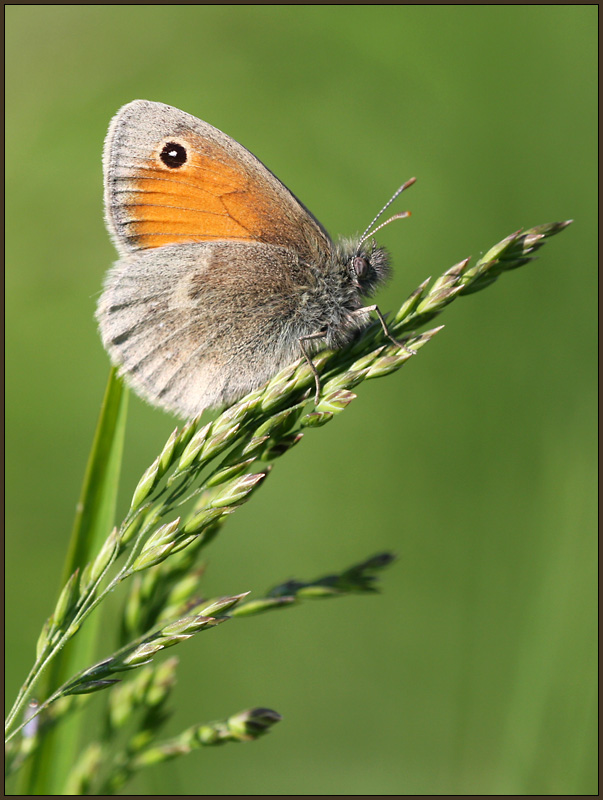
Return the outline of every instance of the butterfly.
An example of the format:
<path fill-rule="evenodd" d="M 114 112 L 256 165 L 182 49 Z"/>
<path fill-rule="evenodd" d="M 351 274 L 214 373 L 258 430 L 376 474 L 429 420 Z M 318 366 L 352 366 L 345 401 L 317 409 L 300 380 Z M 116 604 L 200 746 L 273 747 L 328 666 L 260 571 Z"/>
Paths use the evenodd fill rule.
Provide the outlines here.
<path fill-rule="evenodd" d="M 310 356 L 321 347 L 342 348 L 370 323 L 370 311 L 376 312 L 388 337 L 387 325 L 377 307 L 362 303 L 389 275 L 389 255 L 371 239 L 374 233 L 393 219 L 409 216 L 406 211 L 369 230 L 412 179 L 399 188 L 361 237 L 333 242 L 324 227 L 272 172 L 240 144 L 211 125 L 168 105 L 137 99 L 121 108 L 110 123 L 103 154 L 106 223 L 120 257 L 108 272 L 96 314 L 103 344 L 129 385 L 148 402 L 185 418 L 196 418 L 204 409 L 228 405 L 260 386 L 288 364 L 304 356 L 315 373 L 317 398 L 321 384 Z"/>

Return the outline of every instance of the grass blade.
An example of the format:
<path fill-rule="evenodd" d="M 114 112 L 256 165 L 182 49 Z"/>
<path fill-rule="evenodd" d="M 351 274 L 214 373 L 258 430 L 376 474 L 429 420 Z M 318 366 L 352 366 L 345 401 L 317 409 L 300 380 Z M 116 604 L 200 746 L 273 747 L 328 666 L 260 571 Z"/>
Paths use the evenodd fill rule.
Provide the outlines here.
<path fill-rule="evenodd" d="M 92 559 L 95 550 L 99 549 L 113 524 L 118 491 L 126 423 L 128 393 L 116 371 L 111 369 L 86 470 L 67 555 L 63 570 L 62 588 L 72 574 Z M 62 786 L 76 755 L 82 716 L 73 715 L 61 725 L 49 730 L 32 757 L 29 768 L 25 770 L 23 794 L 60 794 Z M 97 616 L 54 659 L 39 690 L 43 696 L 48 695 L 78 669 L 93 658 L 99 617 Z"/>

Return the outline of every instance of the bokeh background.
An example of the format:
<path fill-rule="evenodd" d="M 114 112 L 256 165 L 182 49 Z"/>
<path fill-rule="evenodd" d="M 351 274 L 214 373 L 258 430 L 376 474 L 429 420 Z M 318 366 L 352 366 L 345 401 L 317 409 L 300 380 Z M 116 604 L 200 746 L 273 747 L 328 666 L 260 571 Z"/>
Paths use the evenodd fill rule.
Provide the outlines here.
<path fill-rule="evenodd" d="M 162 101 L 199 116 L 237 139 L 266 163 L 336 235 L 361 231 L 398 185 L 414 174 L 419 180 L 395 208 L 411 208 L 413 219 L 387 227 L 378 237 L 393 253 L 396 274 L 377 299 L 383 310 L 395 309 L 422 280 L 483 251 L 517 228 L 573 217 L 576 223 L 545 246 L 537 262 L 505 277 L 482 293 L 457 300 L 440 318 L 447 328 L 398 374 L 360 386 L 358 399 L 330 426 L 307 434 L 303 443 L 279 462 L 260 493 L 231 519 L 208 554 L 207 595 L 251 591 L 257 596 L 285 578 L 315 578 L 389 549 L 400 557 L 383 578 L 383 594 L 320 602 L 227 625 L 180 647 L 181 671 L 169 733 L 258 704 L 277 709 L 285 719 L 268 737 L 249 745 L 201 751 L 141 775 L 127 791 L 147 794 L 596 794 L 596 162 L 596 6 L 352 6 L 14 5 L 7 8 L 6 474 L 8 698 L 12 698 L 31 663 L 35 639 L 52 605 L 109 366 L 92 317 L 105 270 L 115 257 L 102 217 L 101 147 L 109 120 L 121 105 L 137 97 Z M 131 397 L 121 507 L 174 425 L 174 420 Z"/>

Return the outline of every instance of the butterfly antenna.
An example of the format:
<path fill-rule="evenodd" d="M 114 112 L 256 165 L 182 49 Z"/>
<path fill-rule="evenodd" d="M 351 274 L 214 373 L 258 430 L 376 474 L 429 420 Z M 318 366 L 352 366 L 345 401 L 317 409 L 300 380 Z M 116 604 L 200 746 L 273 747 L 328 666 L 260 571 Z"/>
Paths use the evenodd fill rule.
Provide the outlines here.
<path fill-rule="evenodd" d="M 410 211 L 402 212 L 393 216 L 373 230 L 371 230 L 372 227 L 401 193 L 415 183 L 416 178 L 411 178 L 402 185 L 393 195 L 373 219 L 361 236 L 359 242 L 358 251 L 364 241 L 392 221 L 410 216 Z"/>

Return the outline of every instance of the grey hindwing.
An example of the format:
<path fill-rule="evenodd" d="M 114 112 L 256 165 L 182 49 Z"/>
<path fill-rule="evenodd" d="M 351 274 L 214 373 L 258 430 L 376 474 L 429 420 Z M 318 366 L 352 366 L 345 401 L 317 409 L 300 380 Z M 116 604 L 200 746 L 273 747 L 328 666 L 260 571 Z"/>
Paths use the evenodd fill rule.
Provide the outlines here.
<path fill-rule="evenodd" d="M 283 366 L 300 357 L 298 338 L 307 332 L 295 304 L 300 292 L 292 291 L 298 265 L 294 254 L 268 245 L 226 242 L 168 246 L 122 258 L 110 271 L 96 312 L 104 345 L 132 387 L 151 402 L 188 417 L 196 415 L 209 406 L 221 405 L 261 385 Z"/>

